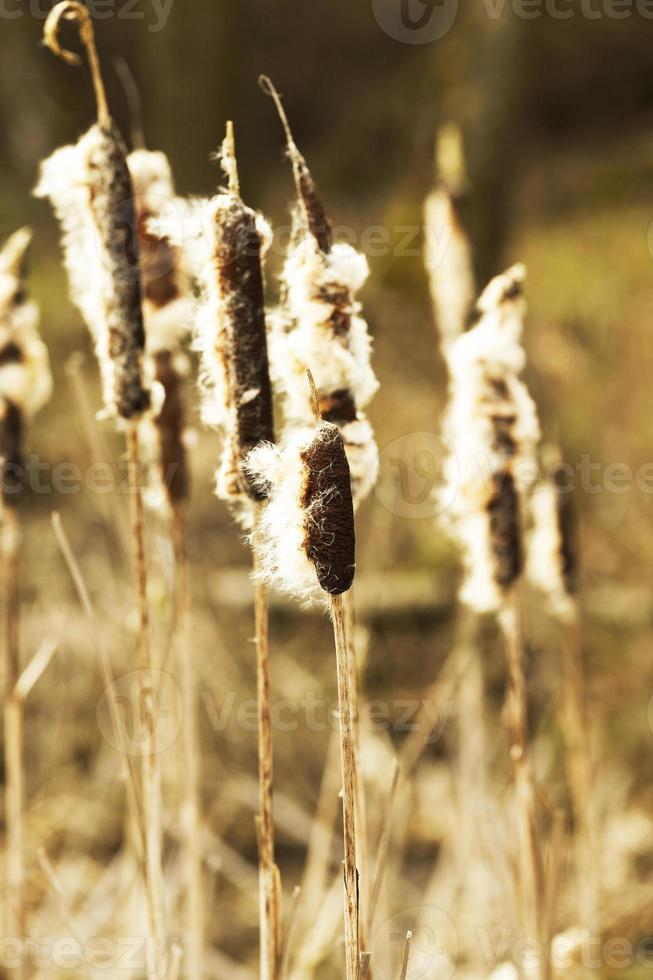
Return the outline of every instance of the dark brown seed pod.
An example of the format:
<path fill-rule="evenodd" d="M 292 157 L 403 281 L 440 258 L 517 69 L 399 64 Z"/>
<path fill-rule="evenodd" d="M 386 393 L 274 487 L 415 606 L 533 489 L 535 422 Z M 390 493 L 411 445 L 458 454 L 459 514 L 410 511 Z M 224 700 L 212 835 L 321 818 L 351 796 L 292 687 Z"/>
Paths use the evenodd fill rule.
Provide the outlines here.
<path fill-rule="evenodd" d="M 3 415 L 0 424 L 0 456 L 2 460 L 2 497 L 4 505 L 12 507 L 17 505 L 24 489 L 23 437 L 24 433 L 23 414 L 18 406 L 7 399 L 4 403 Z"/>
<path fill-rule="evenodd" d="M 340 595 L 352 587 L 355 571 L 355 530 L 349 466 L 340 432 L 336 425 L 322 421 L 317 427 L 314 438 L 301 455 L 306 471 L 301 503 L 305 514 L 304 527 L 305 533 L 304 548 L 309 559 L 313 562 L 321 589 L 332 595 Z"/>
<path fill-rule="evenodd" d="M 162 385 L 165 395 L 162 408 L 155 420 L 159 436 L 160 463 L 161 477 L 171 504 L 175 505 L 187 498 L 189 490 L 189 479 L 186 450 L 183 442 L 184 424 L 184 404 L 182 394 L 182 382 L 173 362 L 175 356 L 169 351 L 159 351 L 154 356 L 156 380 Z"/>
<path fill-rule="evenodd" d="M 569 595 L 574 595 L 578 590 L 579 565 L 578 560 L 578 540 L 577 517 L 572 494 L 565 486 L 567 477 L 564 466 L 558 466 L 553 473 L 553 480 L 557 494 L 556 504 L 558 528 L 560 539 L 560 564 L 563 581 L 566 590 Z"/>
<path fill-rule="evenodd" d="M 243 466 L 247 454 L 260 443 L 274 441 L 272 394 L 269 373 L 262 260 L 262 245 L 254 211 L 244 204 L 238 193 L 232 130 L 229 126 L 225 148 L 225 167 L 229 170 L 231 189 L 216 213 L 217 231 L 214 261 L 217 278 L 218 293 L 224 306 L 223 349 L 230 407 L 233 414 L 239 477 L 245 492 L 254 500 L 264 499 L 265 493 Z"/>
<path fill-rule="evenodd" d="M 122 140 L 114 124 L 110 122 L 97 125 L 99 138 L 89 159 L 89 169 L 91 177 L 91 207 L 113 284 L 114 301 L 106 310 L 108 337 L 108 352 L 114 366 L 116 409 L 123 418 L 130 419 L 142 413 L 149 405 L 149 395 L 143 386 L 142 361 L 145 344 L 145 336 L 141 303 L 141 292 L 137 227 L 133 187 Z"/>
<path fill-rule="evenodd" d="M 262 74 L 259 78 L 259 84 L 262 90 L 273 99 L 286 134 L 288 154 L 292 163 L 294 179 L 298 197 L 301 204 L 309 230 L 323 253 L 328 254 L 332 246 L 332 228 L 321 200 L 316 183 L 313 178 L 305 159 L 296 146 L 280 96 L 271 80 Z"/>
<path fill-rule="evenodd" d="M 523 567 L 523 553 L 521 536 L 518 493 L 512 474 L 508 471 L 499 471 L 492 476 L 492 490 L 487 506 L 490 528 L 490 547 L 494 565 L 494 578 L 499 588 L 508 589 L 519 577 Z"/>
<path fill-rule="evenodd" d="M 357 411 L 355 401 L 352 392 L 347 389 L 339 389 L 329 394 L 319 397 L 319 409 L 321 417 L 326 421 L 334 423 L 340 426 L 347 424 L 356 420 L 357 416 Z"/>

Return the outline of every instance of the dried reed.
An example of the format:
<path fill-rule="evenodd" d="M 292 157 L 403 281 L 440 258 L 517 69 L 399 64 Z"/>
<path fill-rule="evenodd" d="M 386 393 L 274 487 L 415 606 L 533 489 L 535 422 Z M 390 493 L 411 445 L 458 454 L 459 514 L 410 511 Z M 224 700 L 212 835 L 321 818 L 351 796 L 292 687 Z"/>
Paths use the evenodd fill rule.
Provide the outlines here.
<path fill-rule="evenodd" d="M 121 419 L 126 435 L 132 519 L 134 577 L 139 619 L 138 638 L 142 704 L 150 740 L 142 758 L 142 795 L 145 837 L 145 882 L 152 944 L 148 944 L 148 974 L 153 978 L 159 976 L 166 946 L 162 865 L 162 842 L 160 778 L 153 699 L 156 688 L 150 642 L 140 444 L 138 426 L 142 414 L 150 405 L 150 395 L 144 386 L 143 357 L 145 343 L 139 263 L 137 224 L 133 187 L 122 141 L 109 113 L 96 47 L 92 20 L 86 7 L 75 0 L 64 0 L 50 11 L 44 27 L 44 40 L 55 54 L 72 64 L 80 64 L 80 57 L 60 47 L 58 32 L 62 18 L 77 22 L 90 67 L 97 108 L 97 121 L 74 147 L 63 147 L 42 165 L 41 180 L 35 192 L 52 200 L 64 232 L 64 248 L 72 295 L 93 335 L 103 380 L 105 414 Z"/>
<path fill-rule="evenodd" d="M 309 372 L 316 422 L 312 428 L 289 430 L 279 448 L 264 444 L 248 456 L 247 467 L 256 485 L 269 487 L 269 503 L 252 537 L 260 558 L 262 578 L 306 601 L 320 599 L 330 608 L 333 625 L 336 657 L 343 802 L 344 879 L 346 974 L 348 980 L 357 980 L 360 969 L 359 921 L 360 917 L 356 841 L 356 801 L 353 775 L 355 766 L 350 685 L 349 650 L 341 595 L 352 586 L 355 567 L 355 533 L 349 468 L 342 438 L 336 425 L 320 419 L 317 391 Z"/>
<path fill-rule="evenodd" d="M 522 295 L 524 268 L 518 265 L 490 282 L 473 310 L 470 331 L 459 336 L 446 351 L 451 377 L 451 399 L 444 427 L 455 452 L 446 464 L 449 480 L 455 480 L 454 498 L 447 515 L 464 554 L 465 576 L 460 594 L 462 601 L 478 612 L 496 612 L 506 649 L 508 691 L 506 710 L 515 783 L 515 802 L 518 831 L 520 903 L 523 929 L 530 940 L 542 941 L 541 868 L 535 811 L 535 794 L 527 741 L 527 700 L 523 658 L 523 640 L 516 588 L 522 571 L 521 497 L 525 488 L 523 473 L 536 472 L 535 453 L 540 434 L 535 407 L 519 375 L 526 361 L 521 342 L 525 304 Z"/>
<path fill-rule="evenodd" d="M 52 385 L 46 349 L 37 334 L 38 308 L 27 296 L 27 255 L 31 237 L 30 229 L 21 229 L 10 237 L 0 252 L 0 404 L 1 510 L 0 545 L 3 579 L 3 649 L 5 668 L 4 714 L 4 758 L 5 780 L 6 863 L 5 922 L 6 935 L 17 941 L 22 941 L 25 929 L 23 842 L 23 817 L 25 790 L 23 753 L 25 692 L 21 692 L 20 655 L 20 598 L 19 579 L 21 548 L 21 523 L 17 508 L 24 488 L 24 425 L 48 399 Z M 20 978 L 23 974 L 22 964 L 9 972 L 12 977 Z"/>
<path fill-rule="evenodd" d="M 155 228 L 168 208 L 174 208 L 175 195 L 169 162 L 162 152 L 148 151 L 143 144 L 129 155 L 128 163 L 134 186 L 139 237 L 140 268 L 146 338 L 146 369 L 153 383 L 159 387 L 159 401 L 152 420 L 145 420 L 142 428 L 147 440 L 146 457 L 152 457 L 151 479 L 159 488 L 152 498 L 162 504 L 168 518 L 174 557 L 173 615 L 172 642 L 175 649 L 183 704 L 182 820 L 184 848 L 185 882 L 183 905 L 184 969 L 190 980 L 200 980 L 203 974 L 204 902 L 200 840 L 200 755 L 198 731 L 198 703 L 196 658 L 191 633 L 190 573 L 187 553 L 185 514 L 190 483 L 186 444 L 185 402 L 183 388 L 188 365 L 182 346 L 191 331 L 192 313 L 189 278 L 184 267 L 182 251 Z"/>

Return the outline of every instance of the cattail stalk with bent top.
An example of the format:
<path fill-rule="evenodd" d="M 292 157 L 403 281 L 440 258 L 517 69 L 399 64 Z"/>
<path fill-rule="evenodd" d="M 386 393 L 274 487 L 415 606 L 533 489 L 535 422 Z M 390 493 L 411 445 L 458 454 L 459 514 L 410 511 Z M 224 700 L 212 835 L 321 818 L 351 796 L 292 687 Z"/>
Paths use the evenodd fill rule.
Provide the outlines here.
<path fill-rule="evenodd" d="M 143 815 L 145 846 L 145 879 L 150 930 L 155 944 L 148 961 L 149 976 L 157 976 L 165 948 L 160 779 L 156 742 L 156 719 L 152 716 L 153 664 L 150 646 L 143 502 L 140 469 L 139 421 L 150 405 L 150 395 L 144 384 L 143 361 L 145 341 L 134 191 L 122 140 L 109 112 L 96 47 L 92 20 L 87 8 L 76 0 L 64 0 L 50 11 L 44 27 L 44 40 L 51 50 L 70 64 L 81 64 L 79 56 L 60 47 L 58 35 L 62 19 L 77 21 L 88 59 L 97 103 L 97 122 L 72 146 L 62 147 L 43 163 L 36 195 L 50 198 L 62 228 L 64 253 L 72 296 L 93 336 L 103 382 L 104 416 L 118 419 L 126 434 L 134 548 L 134 573 L 139 613 L 139 640 L 142 702 L 149 717 L 150 744 L 143 755 Z"/>
<path fill-rule="evenodd" d="M 0 252 L 0 449 L 2 484 L 0 491 L 1 508 L 0 553 L 2 557 L 5 683 L 4 700 L 4 747 L 6 854 L 5 925 L 7 937 L 19 942 L 23 939 L 25 929 L 23 851 L 24 774 L 23 761 L 24 700 L 19 689 L 20 666 L 19 605 L 19 565 L 21 534 L 18 506 L 24 486 L 25 475 L 23 454 L 25 424 L 50 398 L 52 384 L 47 351 L 37 332 L 39 314 L 36 305 L 28 298 L 26 283 L 26 259 L 31 237 L 29 229 L 23 228 L 12 235 Z M 16 980 L 22 976 L 22 966 L 7 971 Z"/>
<path fill-rule="evenodd" d="M 320 419 L 317 392 L 312 384 L 317 422 L 313 426 L 288 430 L 280 446 L 264 445 L 248 454 L 247 467 L 257 486 L 269 492 L 269 502 L 254 534 L 254 545 L 260 557 L 259 573 L 264 580 L 306 603 L 318 601 L 330 608 L 334 630 L 338 691 L 343 801 L 345 941 L 347 980 L 357 980 L 360 962 L 358 878 L 356 859 L 356 805 L 354 781 L 354 752 L 348 642 L 342 600 L 353 584 L 355 569 L 355 531 L 350 472 L 342 437 L 336 424 Z"/>
<path fill-rule="evenodd" d="M 320 417 L 339 426 L 349 464 L 355 510 L 372 490 L 378 475 L 378 451 L 372 428 L 364 411 L 379 386 L 371 366 L 372 343 L 357 295 L 368 275 L 367 259 L 348 244 L 333 242 L 332 228 L 316 184 L 306 162 L 294 140 L 280 96 L 269 78 L 261 76 L 259 80 L 262 90 L 273 99 L 284 129 L 298 199 L 294 216 L 294 234 L 282 274 L 282 304 L 273 314 L 270 348 L 272 372 L 283 394 L 289 425 L 305 425 L 312 420 L 312 408 L 305 384 L 305 372 L 309 367 L 316 383 Z M 360 728 L 353 590 L 342 597 L 351 647 L 349 657 L 355 766 L 354 779 L 357 804 L 357 861 L 362 873 L 363 906 L 369 908 L 365 891 L 368 881 L 365 797 L 360 769 Z M 371 923 L 363 922 L 362 943 Z"/>
<path fill-rule="evenodd" d="M 505 640 L 508 681 L 506 715 L 511 737 L 511 760 L 514 767 L 517 817 L 519 826 L 519 858 L 521 905 L 524 911 L 523 928 L 530 939 L 541 939 L 541 860 L 536 822 L 534 784 L 528 750 L 527 723 L 527 702 L 520 614 L 516 590 L 523 566 L 521 515 L 523 491 L 536 472 L 536 448 L 541 436 L 535 406 L 520 376 L 526 360 L 521 342 L 525 304 L 523 297 L 524 266 L 516 265 L 490 282 L 473 310 L 470 328 L 449 347 L 450 399 L 444 430 L 453 451 L 446 463 L 448 510 L 451 531 L 462 549 L 464 573 L 460 599 L 478 613 L 495 612 Z"/>

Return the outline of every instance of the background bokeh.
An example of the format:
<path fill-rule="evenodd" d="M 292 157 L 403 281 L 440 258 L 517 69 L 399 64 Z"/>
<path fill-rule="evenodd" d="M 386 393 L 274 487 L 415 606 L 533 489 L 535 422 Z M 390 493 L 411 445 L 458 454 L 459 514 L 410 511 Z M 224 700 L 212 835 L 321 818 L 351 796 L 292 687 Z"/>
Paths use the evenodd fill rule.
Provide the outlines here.
<path fill-rule="evenodd" d="M 529 379 L 548 439 L 560 444 L 567 461 L 599 463 L 591 487 L 578 481 L 576 498 L 581 524 L 586 659 L 592 716 L 602 731 L 606 763 L 628 805 L 651 817 L 652 738 L 647 709 L 653 691 L 652 482 L 636 484 L 653 446 L 653 276 L 653 25 L 645 6 L 574 2 L 543 5 L 537 18 L 513 4 L 461 3 L 449 32 L 428 44 L 404 43 L 384 31 L 383 0 L 302 4 L 292 0 L 174 0 L 163 22 L 150 0 L 138 0 L 128 15 L 120 0 L 103 6 L 95 26 L 111 104 L 124 135 L 130 130 L 126 101 L 112 62 L 126 58 L 141 91 L 147 145 L 169 154 L 179 193 L 210 194 L 221 179 L 211 155 L 222 138 L 226 118 L 235 121 L 243 196 L 279 226 L 287 225 L 292 186 L 278 118 L 256 84 L 259 73 L 269 73 L 282 93 L 295 136 L 314 172 L 334 224 L 347 227 L 357 243 L 371 225 L 385 228 L 391 246 L 369 257 L 371 274 L 363 294 L 381 387 L 370 411 L 381 449 L 397 444 L 417 495 L 422 477 L 413 467 L 414 433 L 436 433 L 447 393 L 422 257 L 422 204 L 432 182 L 435 126 L 451 119 L 463 126 L 472 191 L 470 224 L 480 284 L 515 260 L 527 264 Z M 59 639 L 58 652 L 30 702 L 27 726 L 29 831 L 59 865 L 69 899 L 83 921 L 97 893 L 95 930 L 110 929 L 122 885 L 104 879 L 124 841 L 123 801 L 113 752 L 102 738 L 95 715 L 102 688 L 88 631 L 51 530 L 50 512 L 59 510 L 91 592 L 116 673 L 128 670 L 135 651 L 128 564 L 117 529 L 126 517 L 126 497 L 62 491 L 31 494 L 24 507 L 24 656 L 29 656 L 47 633 Z M 86 69 L 69 68 L 40 45 L 46 4 L 7 0 L 0 13 L 0 233 L 27 223 L 34 228 L 32 291 L 42 307 L 42 332 L 50 349 L 57 391 L 30 432 L 30 448 L 51 468 L 69 461 L 86 468 L 100 450 L 120 466 L 118 441 L 92 416 L 99 403 L 95 364 L 85 328 L 67 296 L 54 218 L 46 205 L 31 198 L 40 159 L 84 130 L 94 113 Z M 449 650 L 458 564 L 431 515 L 405 508 L 393 452 L 383 454 L 383 491 L 363 506 L 359 530 L 360 623 L 366 648 L 365 695 L 391 701 L 422 697 Z M 211 944 L 231 965 L 213 961 L 211 977 L 247 976 L 256 956 L 255 733 L 231 718 L 217 731 L 208 711 L 202 715 L 203 775 Z M 188 517 L 197 646 L 204 690 L 219 706 L 229 690 L 245 701 L 254 691 L 246 549 L 210 485 L 219 447 L 214 435 L 200 431 L 193 455 L 194 491 Z M 328 731 L 277 733 L 279 849 L 285 895 L 299 878 L 326 755 Z M 312 690 L 336 697 L 328 622 L 278 601 L 272 610 L 273 682 L 278 698 Z M 526 597 L 534 730 L 543 735 L 540 770 L 552 802 L 564 797 L 555 731 L 557 636 L 536 599 Z M 447 728 L 426 754 L 423 798 L 416 789 L 401 887 L 389 901 L 387 914 L 416 902 L 438 851 L 438 832 L 428 820 L 447 747 Z M 170 555 L 164 526 L 152 516 L 150 531 L 156 637 L 164 645 Z M 373 827 L 379 825 L 390 747 L 404 736 L 393 730 L 369 765 Z M 34 856 L 29 865 L 30 903 L 52 924 L 58 916 Z M 489 636 L 486 680 L 500 739 L 501 660 Z M 630 466 L 634 478 L 626 488 L 604 483 L 610 464 Z M 177 861 L 175 817 L 170 817 L 166 861 L 173 882 Z M 172 749 L 166 791 L 173 815 L 177 759 Z M 281 255 L 272 254 L 268 278 L 273 300 Z M 636 939 L 653 929 L 652 913 L 633 929 Z M 653 859 L 650 821 L 644 833 L 644 861 Z"/>

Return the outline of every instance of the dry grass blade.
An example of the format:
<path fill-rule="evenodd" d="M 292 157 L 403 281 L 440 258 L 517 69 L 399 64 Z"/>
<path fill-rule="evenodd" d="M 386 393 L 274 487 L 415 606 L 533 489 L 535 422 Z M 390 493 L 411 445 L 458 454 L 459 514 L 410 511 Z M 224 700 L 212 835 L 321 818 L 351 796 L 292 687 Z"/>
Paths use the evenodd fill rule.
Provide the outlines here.
<path fill-rule="evenodd" d="M 368 918 L 370 934 L 372 934 L 374 926 L 374 918 L 384 878 L 391 836 L 393 812 L 401 770 L 400 762 L 396 759 L 386 804 L 384 811 L 384 816 L 377 848 L 377 855 L 373 881 L 370 891 Z"/>
<path fill-rule="evenodd" d="M 286 926 L 286 934 L 282 952 L 280 971 L 279 970 L 280 980 L 287 980 L 289 973 L 289 969 L 292 957 L 298 916 L 297 917 L 299 903 L 302 891 L 300 886 L 295 886 L 292 893 L 290 910 Z"/>
<path fill-rule="evenodd" d="M 182 816 L 185 868 L 184 937 L 186 975 L 192 980 L 200 980 L 203 971 L 204 921 L 204 900 L 202 876 L 201 825 L 200 816 L 200 755 L 198 729 L 197 679 L 195 651 L 191 634 L 190 588 L 184 516 L 181 504 L 177 504 L 172 510 L 172 534 L 175 558 L 175 631 L 182 700 L 183 784 L 182 793 L 183 799 Z"/>
<path fill-rule="evenodd" d="M 94 609 L 83 577 L 58 513 L 54 512 L 51 516 L 52 524 L 56 539 L 71 577 L 80 602 L 89 620 L 94 645 L 107 698 L 113 733 L 119 748 L 119 761 L 140 858 L 144 852 L 144 832 L 138 802 L 138 784 L 131 757 L 128 751 L 120 712 L 116 699 L 116 693 L 112 668 L 104 645 Z"/>

